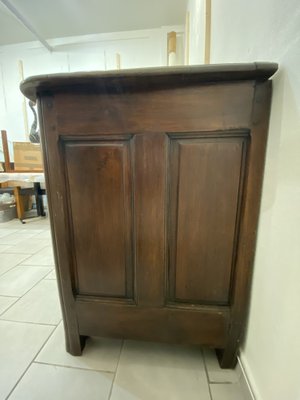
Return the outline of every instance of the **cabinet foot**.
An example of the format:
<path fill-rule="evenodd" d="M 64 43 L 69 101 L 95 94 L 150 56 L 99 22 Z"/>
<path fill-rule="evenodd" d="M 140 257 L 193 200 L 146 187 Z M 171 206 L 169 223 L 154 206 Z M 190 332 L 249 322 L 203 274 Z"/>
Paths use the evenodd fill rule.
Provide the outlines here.
<path fill-rule="evenodd" d="M 87 336 L 77 335 L 70 335 L 69 340 L 66 336 L 66 351 L 72 355 L 75 356 L 81 356 L 82 354 L 82 352 L 85 346 L 86 341 L 88 337 Z"/>
<path fill-rule="evenodd" d="M 224 349 L 216 349 L 216 354 L 218 358 L 219 364 L 222 369 L 234 369 L 237 363 L 237 350 L 235 349 L 226 348 Z"/>

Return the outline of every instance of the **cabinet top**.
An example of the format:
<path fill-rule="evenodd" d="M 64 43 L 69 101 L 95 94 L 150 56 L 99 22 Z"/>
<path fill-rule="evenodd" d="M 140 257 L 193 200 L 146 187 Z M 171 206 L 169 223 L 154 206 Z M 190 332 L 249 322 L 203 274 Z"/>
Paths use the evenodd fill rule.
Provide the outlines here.
<path fill-rule="evenodd" d="M 253 63 L 231 64 L 218 64 L 170 67 L 160 67 L 136 69 L 69 73 L 63 73 L 47 75 L 39 75 L 28 78 L 21 82 L 20 87 L 23 94 L 30 99 L 35 101 L 39 94 L 48 93 L 52 93 L 64 90 L 69 91 L 74 88 L 93 89 L 100 91 L 122 93 L 121 89 L 142 90 L 150 90 L 160 87 L 164 87 L 162 88 L 194 85 L 204 82 L 242 81 L 247 80 L 264 81 L 271 77 L 278 69 L 278 64 L 274 63 L 260 62 Z"/>

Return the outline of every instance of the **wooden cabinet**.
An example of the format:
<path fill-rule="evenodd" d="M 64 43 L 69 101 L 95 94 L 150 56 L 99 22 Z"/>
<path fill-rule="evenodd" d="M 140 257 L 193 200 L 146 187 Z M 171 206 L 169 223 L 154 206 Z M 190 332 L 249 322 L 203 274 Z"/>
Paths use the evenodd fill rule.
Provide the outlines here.
<path fill-rule="evenodd" d="M 23 93 L 31 99 L 38 99 L 49 203 L 59 287 L 65 327 L 67 351 L 75 355 L 80 355 L 86 336 L 92 335 L 206 345 L 217 349 L 222 367 L 233 367 L 245 323 L 254 253 L 271 95 L 271 81 L 267 79 L 277 70 L 277 64 L 249 64 L 166 68 L 82 74 L 66 74 L 28 78 L 21 86 Z"/>

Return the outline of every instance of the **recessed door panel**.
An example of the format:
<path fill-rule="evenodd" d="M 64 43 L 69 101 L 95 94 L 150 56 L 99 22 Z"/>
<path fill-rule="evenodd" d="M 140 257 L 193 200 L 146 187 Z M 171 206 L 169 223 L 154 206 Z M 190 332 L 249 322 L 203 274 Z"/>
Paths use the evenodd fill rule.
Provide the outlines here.
<path fill-rule="evenodd" d="M 77 294 L 86 295 L 131 298 L 133 289 L 132 242 L 132 197 L 130 140 L 102 140 L 87 141 L 73 140 L 64 142 L 67 187 L 72 225 L 71 229 L 73 244 L 72 248 L 74 252 L 70 257 L 73 261 L 73 265 Z"/>
<path fill-rule="evenodd" d="M 170 167 L 170 211 L 169 230 L 170 252 L 169 279 L 169 296 L 172 301 L 189 302 L 208 304 L 228 304 L 232 272 L 234 264 L 236 233 L 238 222 L 238 212 L 241 187 L 241 177 L 243 172 L 245 137 L 195 137 L 189 138 L 171 138 Z"/>

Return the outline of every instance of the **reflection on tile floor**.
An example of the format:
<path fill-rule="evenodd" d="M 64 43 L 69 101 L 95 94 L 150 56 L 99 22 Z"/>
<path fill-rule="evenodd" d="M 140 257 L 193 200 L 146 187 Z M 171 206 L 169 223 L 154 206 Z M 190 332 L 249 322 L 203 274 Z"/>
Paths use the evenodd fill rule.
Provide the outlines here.
<path fill-rule="evenodd" d="M 240 375 L 235 371 L 221 370 L 212 351 L 195 348 L 163 344 L 95 338 L 89 339 L 82 357 L 74 357 L 65 352 L 63 327 L 59 303 L 48 219 L 37 219 L 23 225 L 17 219 L 0 225 L 0 399 L 29 400 L 51 399 L 62 400 L 75 399 L 98 400 L 182 400 L 245 400 L 239 381 Z"/>

